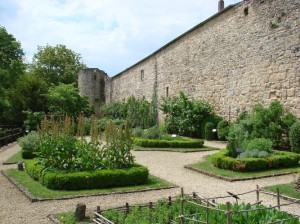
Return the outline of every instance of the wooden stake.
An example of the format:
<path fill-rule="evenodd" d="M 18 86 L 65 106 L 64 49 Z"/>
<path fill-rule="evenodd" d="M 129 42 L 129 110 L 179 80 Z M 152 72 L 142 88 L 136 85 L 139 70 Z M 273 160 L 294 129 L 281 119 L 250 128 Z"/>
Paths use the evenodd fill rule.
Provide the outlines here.
<path fill-rule="evenodd" d="M 279 189 L 277 186 L 276 190 L 277 194 L 277 202 L 278 208 L 280 211 L 280 196 Z"/>
<path fill-rule="evenodd" d="M 230 203 L 231 202 L 227 202 L 226 205 L 226 210 L 227 220 L 227 224 L 231 224 L 231 213 L 230 206 L 231 208 Z"/>

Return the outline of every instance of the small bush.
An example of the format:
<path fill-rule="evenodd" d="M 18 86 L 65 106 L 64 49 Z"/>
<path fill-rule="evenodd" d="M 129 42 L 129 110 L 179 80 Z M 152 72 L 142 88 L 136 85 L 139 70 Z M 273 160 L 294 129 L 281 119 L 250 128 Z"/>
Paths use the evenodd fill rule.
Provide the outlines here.
<path fill-rule="evenodd" d="M 298 153 L 300 153 L 300 122 L 295 122 L 291 127 L 289 133 L 289 139 L 292 151 Z"/>
<path fill-rule="evenodd" d="M 214 135 L 213 131 L 212 131 L 214 127 L 213 123 L 209 122 L 208 121 L 205 125 L 205 139 L 208 140 L 212 140 L 214 139 Z"/>
<path fill-rule="evenodd" d="M 160 129 L 158 125 L 156 125 L 150 128 L 145 130 L 142 136 L 143 138 L 148 139 L 159 139 L 160 137 Z"/>
<path fill-rule="evenodd" d="M 30 152 L 36 152 L 38 147 L 39 142 L 39 138 L 37 132 L 33 131 L 27 135 L 21 138 L 20 138 L 18 142 L 20 146 L 21 146 L 23 150 Z"/>
<path fill-rule="evenodd" d="M 97 126 L 100 131 L 105 131 L 106 128 L 109 123 L 113 123 L 115 125 L 119 125 L 117 126 L 123 125 L 125 124 L 125 120 L 123 119 L 114 119 L 104 118 L 100 118 L 102 119 L 98 119 L 97 122 Z"/>
<path fill-rule="evenodd" d="M 133 128 L 132 131 L 133 136 L 136 137 L 142 137 L 144 132 L 144 130 L 142 128 L 138 127 L 137 128 Z"/>
<path fill-rule="evenodd" d="M 170 141 L 166 140 L 162 140 L 144 139 L 136 138 L 135 137 L 134 142 L 137 146 L 143 147 L 154 148 L 199 148 L 203 147 L 204 141 L 202 140 L 181 141 L 174 140 Z"/>
<path fill-rule="evenodd" d="M 32 159 L 38 156 L 36 152 L 24 150 L 21 151 L 22 157 L 24 159 Z"/>
<path fill-rule="evenodd" d="M 149 172 L 147 168 L 139 165 L 134 165 L 131 167 L 126 169 L 104 170 L 100 170 L 88 172 L 74 172 L 66 173 L 56 172 L 51 170 L 43 171 L 44 167 L 40 165 L 36 165 L 36 160 L 25 161 L 26 166 L 26 170 L 29 175 L 50 189 L 61 190 L 70 190 L 91 189 L 95 189 L 108 188 L 122 186 L 131 186 L 146 183 L 148 178 Z"/>
<path fill-rule="evenodd" d="M 219 139 L 222 140 L 226 140 L 227 138 L 228 137 L 230 124 L 229 121 L 225 120 L 223 120 L 219 122 L 217 126 L 217 134 Z"/>
<path fill-rule="evenodd" d="M 271 156 L 269 155 L 271 154 L 266 151 L 260 151 L 258 154 L 258 158 L 265 158 Z"/>
<path fill-rule="evenodd" d="M 250 151 L 255 149 L 259 151 L 265 151 L 269 153 L 271 152 L 272 148 L 272 141 L 270 139 L 260 138 L 256 138 L 252 140 L 251 140 L 246 147 L 246 150 L 250 150 Z"/>

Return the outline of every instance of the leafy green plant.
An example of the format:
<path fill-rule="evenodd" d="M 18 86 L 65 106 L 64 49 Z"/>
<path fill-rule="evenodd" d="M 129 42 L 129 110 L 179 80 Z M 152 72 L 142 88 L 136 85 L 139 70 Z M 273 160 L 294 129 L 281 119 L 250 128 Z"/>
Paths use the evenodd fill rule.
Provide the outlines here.
<path fill-rule="evenodd" d="M 209 122 L 208 121 L 205 125 L 205 139 L 208 140 L 213 140 L 214 138 L 214 134 L 213 130 L 214 126 L 213 123 Z"/>
<path fill-rule="evenodd" d="M 43 112 L 33 112 L 29 110 L 27 111 L 23 111 L 23 112 L 26 116 L 26 120 L 24 120 L 24 125 L 26 129 L 26 130 L 31 131 L 36 131 L 41 122 L 42 119 L 44 114 Z"/>
<path fill-rule="evenodd" d="M 190 99 L 181 91 L 179 95 L 171 98 L 164 98 L 160 108 L 166 116 L 165 121 L 165 125 L 168 133 L 173 133 L 185 136 L 192 136 L 201 137 L 201 125 L 204 119 L 212 115 L 213 107 L 205 101 L 199 100 Z"/>
<path fill-rule="evenodd" d="M 271 153 L 272 147 L 272 141 L 270 139 L 260 138 L 256 138 L 249 141 L 245 149 L 250 151 L 255 149 L 259 151 L 267 151 L 265 152 Z"/>
<path fill-rule="evenodd" d="M 179 197 L 170 204 L 167 200 L 163 199 L 158 202 L 153 208 L 135 206 L 128 211 L 121 209 L 115 210 L 113 209 L 102 212 L 104 216 L 115 223 L 130 224 L 134 223 L 157 224 L 163 224 L 168 223 L 172 220 L 177 223 L 181 223 L 180 219 L 177 218 L 181 215 L 181 202 Z M 252 206 L 248 204 L 243 203 L 239 205 L 235 204 L 231 206 L 231 210 L 236 212 L 233 212 L 231 219 L 233 223 L 253 224 L 254 223 L 268 223 L 284 219 L 292 219 L 285 222 L 286 223 L 293 224 L 300 223 L 296 218 L 292 220 L 293 216 L 285 212 L 275 209 L 269 209 L 261 205 Z M 183 214 L 188 216 L 189 220 L 185 220 L 184 223 L 191 224 L 197 222 L 207 222 L 211 224 L 227 223 L 227 216 L 225 212 L 221 212 L 220 210 L 226 211 L 226 204 L 217 205 L 218 210 L 212 209 L 209 210 L 209 216 L 206 218 L 206 208 L 201 203 L 201 207 L 190 203 L 185 202 L 183 208 Z M 258 209 L 257 211 L 247 212 L 237 212 L 241 211 L 253 210 Z M 193 201 L 195 199 L 185 196 L 187 200 Z"/>
<path fill-rule="evenodd" d="M 219 139 L 222 140 L 226 140 L 228 136 L 229 132 L 230 122 L 226 120 L 222 120 L 218 123 L 217 128 L 217 134 Z"/>
<path fill-rule="evenodd" d="M 300 153 L 300 122 L 295 122 L 291 127 L 290 129 L 289 136 L 290 143 L 292 151 L 295 152 Z"/>
<path fill-rule="evenodd" d="M 149 139 L 159 139 L 161 135 L 160 134 L 160 129 L 158 125 L 156 125 L 152 127 L 145 130 L 144 131 L 142 135 L 142 138 Z"/>
<path fill-rule="evenodd" d="M 18 140 L 18 144 L 20 145 L 23 150 L 30 151 L 37 151 L 38 145 L 38 135 L 36 131 L 31 131 L 31 132 L 27 134 L 27 135 L 23 137 Z"/>
<path fill-rule="evenodd" d="M 119 126 L 112 124 L 114 123 L 109 123 L 105 131 L 106 144 L 103 147 L 103 151 L 105 159 L 105 167 L 112 169 L 119 169 L 129 167 L 134 163 L 134 158 L 130 151 L 133 149 L 133 143 L 131 130 L 127 121 L 124 126 Z"/>

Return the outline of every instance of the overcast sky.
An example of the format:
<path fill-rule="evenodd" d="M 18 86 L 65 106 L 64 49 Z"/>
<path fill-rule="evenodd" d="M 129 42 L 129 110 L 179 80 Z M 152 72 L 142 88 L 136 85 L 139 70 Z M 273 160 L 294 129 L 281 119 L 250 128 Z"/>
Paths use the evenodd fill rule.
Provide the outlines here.
<path fill-rule="evenodd" d="M 98 68 L 105 71 L 109 76 L 113 76 L 129 67 L 188 30 L 214 14 L 217 13 L 217 8 L 218 0 L 0 0 L 0 26 L 4 26 L 9 33 L 13 34 L 16 39 L 21 42 L 27 61 L 31 62 L 32 55 L 37 52 L 37 46 L 44 46 L 48 44 L 54 46 L 61 43 L 82 56 L 83 62 L 90 68 Z M 225 0 L 225 7 L 238 2 L 241 0 Z"/>

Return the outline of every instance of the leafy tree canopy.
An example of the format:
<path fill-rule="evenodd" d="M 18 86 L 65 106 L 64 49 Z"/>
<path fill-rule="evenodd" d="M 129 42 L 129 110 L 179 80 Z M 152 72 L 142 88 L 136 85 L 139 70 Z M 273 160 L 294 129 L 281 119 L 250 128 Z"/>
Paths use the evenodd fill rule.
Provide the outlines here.
<path fill-rule="evenodd" d="M 58 114 L 62 115 L 66 114 L 70 116 L 77 116 L 81 113 L 83 113 L 87 116 L 91 115 L 93 111 L 93 107 L 89 104 L 87 97 L 83 97 L 79 95 L 79 93 L 78 88 L 77 88 L 72 84 L 65 84 L 61 83 L 57 86 L 54 86 L 50 88 L 46 96 L 47 98 L 47 103 L 49 111 Z"/>
<path fill-rule="evenodd" d="M 45 46 L 38 46 L 38 52 L 34 55 L 32 63 L 30 67 L 31 71 L 35 74 L 43 78 L 47 82 L 56 85 L 60 83 L 70 84 L 71 83 L 77 82 L 77 77 L 79 70 L 86 66 L 82 63 L 81 56 L 70 49 L 68 49 L 65 45 L 61 45 L 51 46 L 47 45 Z"/>
<path fill-rule="evenodd" d="M 5 28 L 0 26 L 0 89 L 7 88 L 11 87 L 15 82 L 19 76 L 24 70 L 25 66 L 23 62 L 23 58 L 24 54 L 23 50 L 22 50 L 20 42 L 17 41 L 14 36 L 8 33 L 7 32 Z"/>

